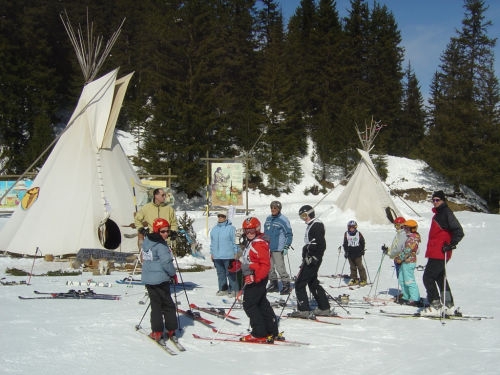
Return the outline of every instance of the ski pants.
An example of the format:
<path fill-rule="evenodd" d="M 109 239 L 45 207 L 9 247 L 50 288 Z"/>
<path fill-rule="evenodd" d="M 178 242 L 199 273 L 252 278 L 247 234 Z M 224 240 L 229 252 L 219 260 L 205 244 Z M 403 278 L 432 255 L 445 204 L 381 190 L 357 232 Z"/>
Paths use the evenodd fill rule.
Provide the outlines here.
<path fill-rule="evenodd" d="M 424 271 L 423 278 L 423 283 L 426 289 L 428 303 L 431 303 L 436 300 L 440 300 L 440 293 L 442 297 L 444 293 L 446 300 L 443 302 L 448 306 L 454 306 L 453 298 L 447 278 L 445 283 L 445 260 L 433 259 L 429 258 Z M 446 293 L 443 292 L 446 288 Z"/>
<path fill-rule="evenodd" d="M 414 272 L 416 265 L 415 263 L 402 263 L 399 270 L 398 280 L 403 294 L 402 298 L 405 300 L 419 302 L 420 300 L 420 296 L 418 286 L 415 279 Z"/>
<path fill-rule="evenodd" d="M 353 279 L 357 279 L 358 277 L 358 270 L 359 272 L 359 281 L 363 281 L 367 282 L 367 278 L 366 271 L 363 265 L 363 260 L 362 256 L 360 256 L 353 259 L 349 258 L 348 257 L 350 268 L 350 278 Z"/>
<path fill-rule="evenodd" d="M 172 299 L 170 292 L 170 282 L 166 282 L 156 285 L 145 285 L 150 299 L 151 311 L 150 319 L 151 323 L 151 328 L 153 332 L 159 332 L 176 330 L 178 327 L 176 312 L 176 307 Z"/>
<path fill-rule="evenodd" d="M 274 311 L 266 297 L 266 290 L 267 278 L 257 283 L 247 284 L 244 287 L 243 307 L 246 314 L 250 320 L 250 325 L 252 329 L 252 335 L 255 337 L 266 337 L 270 335 L 276 336 L 279 333 L 277 320 Z"/>
<path fill-rule="evenodd" d="M 284 258 L 285 257 L 281 251 L 271 251 L 271 266 L 269 276 L 269 280 L 272 282 L 278 280 L 278 273 L 283 283 L 290 283 L 290 277 L 287 272 L 285 263 Z"/>
<path fill-rule="evenodd" d="M 229 263 L 232 259 L 215 259 L 213 260 L 216 271 L 218 280 L 218 290 L 221 291 L 227 290 L 237 292 L 239 291 L 239 286 L 236 277 L 236 273 L 231 273 L 228 271 Z"/>
<path fill-rule="evenodd" d="M 320 260 L 317 264 L 311 264 L 309 265 L 303 264 L 300 270 L 295 283 L 295 288 L 298 305 L 298 310 L 303 311 L 310 311 L 309 300 L 306 289 L 307 285 L 310 291 L 317 303 L 319 309 L 323 310 L 330 309 L 330 305 L 325 291 L 318 281 L 318 273 L 321 262 Z"/>

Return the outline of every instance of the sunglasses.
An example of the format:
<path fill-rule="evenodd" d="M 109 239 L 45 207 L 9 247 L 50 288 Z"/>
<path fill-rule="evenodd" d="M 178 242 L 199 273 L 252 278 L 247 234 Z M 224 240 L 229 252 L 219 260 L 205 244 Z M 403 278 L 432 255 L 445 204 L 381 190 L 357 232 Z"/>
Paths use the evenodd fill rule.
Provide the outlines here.
<path fill-rule="evenodd" d="M 434 198 L 433 197 L 432 202 L 439 202 L 442 200 L 438 198 Z"/>
<path fill-rule="evenodd" d="M 169 230 L 160 230 L 160 233 L 164 234 L 165 233 L 169 233 Z"/>
<path fill-rule="evenodd" d="M 302 220 L 306 220 L 308 217 L 309 216 L 307 212 L 303 212 L 303 213 L 299 215 Z"/>

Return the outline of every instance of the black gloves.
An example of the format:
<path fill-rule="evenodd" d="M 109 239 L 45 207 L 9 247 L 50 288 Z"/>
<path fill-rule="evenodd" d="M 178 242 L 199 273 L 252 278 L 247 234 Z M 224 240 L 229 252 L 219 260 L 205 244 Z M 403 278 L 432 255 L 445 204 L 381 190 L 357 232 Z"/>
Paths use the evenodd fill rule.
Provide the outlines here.
<path fill-rule="evenodd" d="M 452 250 L 456 248 L 456 246 L 455 245 L 445 244 L 444 244 L 442 248 L 442 252 L 445 253 Z"/>
<path fill-rule="evenodd" d="M 318 258 L 314 256 L 306 256 L 304 259 L 304 263 L 309 266 L 310 265 L 317 265 L 319 262 Z"/>
<path fill-rule="evenodd" d="M 384 254 L 388 254 L 388 248 L 385 244 L 381 246 L 381 249 Z"/>
<path fill-rule="evenodd" d="M 348 253 L 346 252 L 344 252 L 344 258 L 347 259 L 348 257 Z"/>
<path fill-rule="evenodd" d="M 175 231 L 171 230 L 169 230 L 169 236 L 167 236 L 171 239 L 169 240 L 175 241 L 177 239 L 178 235 L 179 234 Z"/>

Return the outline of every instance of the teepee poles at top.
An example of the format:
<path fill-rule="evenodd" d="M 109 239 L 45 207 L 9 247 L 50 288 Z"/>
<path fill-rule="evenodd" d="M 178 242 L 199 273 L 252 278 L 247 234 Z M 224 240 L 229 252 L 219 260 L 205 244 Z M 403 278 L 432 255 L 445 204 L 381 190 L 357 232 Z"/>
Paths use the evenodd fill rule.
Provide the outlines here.
<path fill-rule="evenodd" d="M 365 124 L 365 130 L 361 132 L 356 124 L 356 131 L 363 147 L 363 150 L 369 153 L 373 147 L 373 143 L 380 130 L 387 125 L 381 123 L 381 121 L 374 121 L 372 116 L 370 125 Z"/>
<path fill-rule="evenodd" d="M 80 24 L 76 33 L 70 22 L 67 12 L 61 13 L 60 16 L 62 22 L 73 46 L 86 83 L 88 83 L 94 80 L 98 72 L 104 63 L 120 33 L 125 20 L 125 17 L 121 24 L 108 41 L 103 51 L 101 51 L 103 39 L 102 35 L 95 38 L 93 22 L 89 22 L 88 9 L 87 10 L 87 29 L 85 37 Z"/>

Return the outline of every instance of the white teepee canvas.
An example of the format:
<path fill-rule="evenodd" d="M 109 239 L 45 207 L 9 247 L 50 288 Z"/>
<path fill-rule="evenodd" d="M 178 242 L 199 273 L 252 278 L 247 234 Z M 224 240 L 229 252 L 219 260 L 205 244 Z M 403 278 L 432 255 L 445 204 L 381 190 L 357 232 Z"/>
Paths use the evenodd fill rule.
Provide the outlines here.
<path fill-rule="evenodd" d="M 336 204 L 342 211 L 352 210 L 355 216 L 353 219 L 359 221 L 367 221 L 376 224 L 390 223 L 386 210 L 392 210 L 391 214 L 393 218 L 400 215 L 393 201 L 380 178 L 371 160 L 368 152 L 358 149 L 361 159 L 353 175 L 344 189 L 337 199 Z"/>
<path fill-rule="evenodd" d="M 126 90 L 132 74 L 117 80 L 118 68 L 102 77 L 85 85 L 75 110 L 66 128 L 31 186 L 39 188 L 37 198 L 25 209 L 19 205 L 0 233 L 0 251 L 29 255 L 35 255 L 38 247 L 41 254 L 63 255 L 76 253 L 81 249 L 99 249 L 118 250 L 124 252 L 137 252 L 137 239 L 127 239 L 122 234 L 123 226 L 132 222 L 135 209 L 135 202 L 142 200 L 143 191 L 139 189 L 140 181 L 118 141 L 114 131 L 116 123 Z"/>

